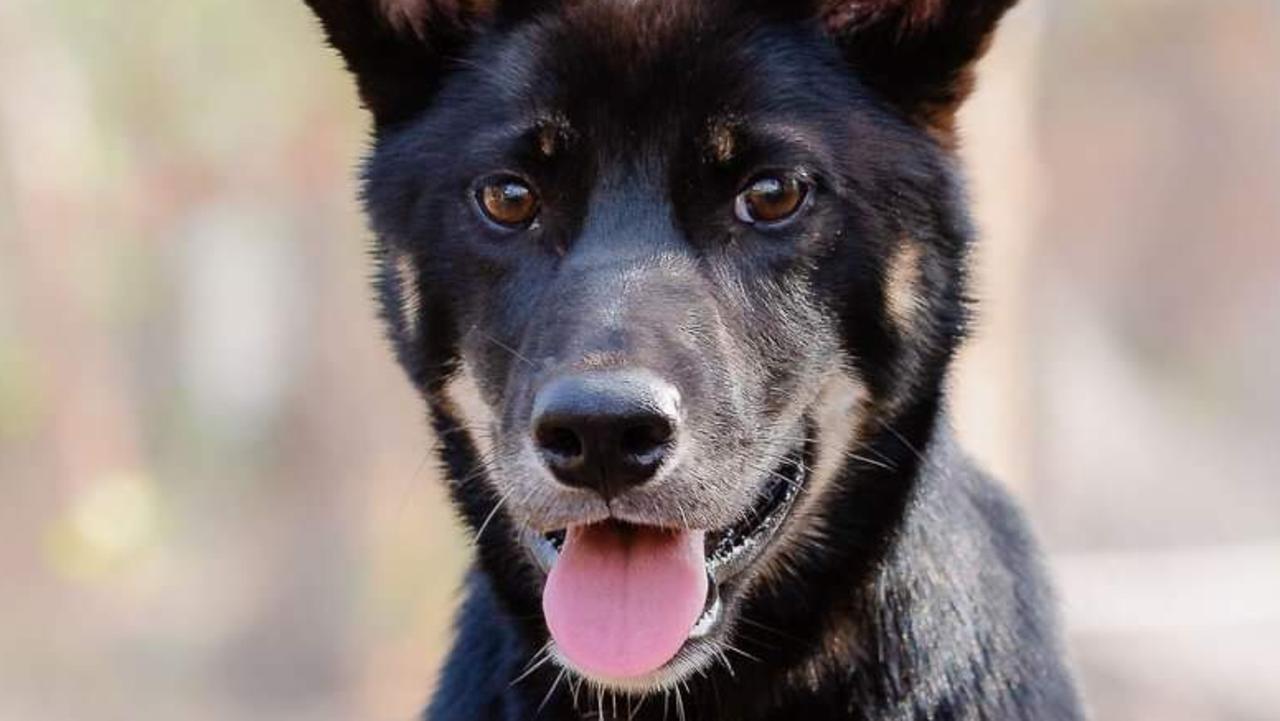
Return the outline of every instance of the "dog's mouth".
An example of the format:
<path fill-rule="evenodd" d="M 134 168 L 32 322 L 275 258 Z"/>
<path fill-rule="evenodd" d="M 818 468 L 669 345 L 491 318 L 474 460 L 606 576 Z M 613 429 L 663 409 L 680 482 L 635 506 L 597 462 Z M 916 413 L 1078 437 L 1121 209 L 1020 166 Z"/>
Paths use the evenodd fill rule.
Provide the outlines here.
<path fill-rule="evenodd" d="M 574 668 L 599 681 L 624 686 L 644 686 L 690 646 L 707 643 L 723 625 L 744 572 L 759 560 L 787 519 L 806 482 L 809 449 L 799 449 L 787 456 L 771 473 L 752 507 L 732 526 L 711 530 L 681 529 L 639 525 L 609 520 L 538 535 L 532 539 L 536 556 L 548 574 L 543 596 L 543 612 L 559 653 Z"/>

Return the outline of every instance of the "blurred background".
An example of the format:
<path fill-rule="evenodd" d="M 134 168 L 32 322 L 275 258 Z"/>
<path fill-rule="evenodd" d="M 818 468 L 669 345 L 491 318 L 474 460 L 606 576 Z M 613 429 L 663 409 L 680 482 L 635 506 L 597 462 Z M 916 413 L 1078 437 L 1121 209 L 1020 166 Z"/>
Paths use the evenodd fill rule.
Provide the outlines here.
<path fill-rule="evenodd" d="M 356 209 L 353 174 L 367 131 L 352 88 L 300 2 L 4 0 L 0 4 L 0 490 L 0 720 L 409 720 L 427 697 L 441 659 L 468 544 L 444 502 L 419 404 L 382 343 L 367 288 L 366 232 Z M 956 378 L 957 423 L 970 446 L 1026 502 L 1062 587 L 1071 649 L 1096 719 L 1252 721 L 1280 719 L 1280 116 L 1280 5 L 1273 0 L 1026 0 L 1006 25 L 963 122 L 983 243 L 978 267 L 984 320 Z"/>

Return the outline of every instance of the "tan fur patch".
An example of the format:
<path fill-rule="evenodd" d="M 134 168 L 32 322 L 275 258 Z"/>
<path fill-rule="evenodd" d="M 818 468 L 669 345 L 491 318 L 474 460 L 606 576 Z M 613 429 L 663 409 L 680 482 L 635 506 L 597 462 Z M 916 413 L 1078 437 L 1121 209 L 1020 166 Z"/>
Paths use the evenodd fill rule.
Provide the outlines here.
<path fill-rule="evenodd" d="M 922 282 L 922 250 L 919 244 L 904 237 L 887 264 L 884 285 L 885 302 L 888 315 L 898 330 L 903 333 L 910 333 L 924 302 L 919 288 Z"/>
<path fill-rule="evenodd" d="M 377 0 L 383 15 L 391 26 L 401 32 L 411 32 L 424 38 L 428 24 L 435 22 L 442 22 L 455 24 L 473 19 L 486 19 L 492 17 L 495 9 L 496 0 Z"/>
<path fill-rule="evenodd" d="M 420 36 L 424 33 L 427 10 L 427 0 L 379 0 L 382 13 L 390 25 L 397 30 L 403 32 L 411 31 Z"/>
<path fill-rule="evenodd" d="M 551 157 L 555 153 L 557 146 L 557 134 L 555 127 L 543 125 L 538 129 L 537 140 L 537 145 L 540 153 L 545 157 Z"/>
<path fill-rule="evenodd" d="M 459 371 L 452 376 L 444 389 L 443 393 L 448 412 L 461 423 L 466 433 L 472 440 L 481 458 L 493 458 L 494 445 L 493 436 L 496 420 L 490 408 L 484 401 L 473 374 L 467 364 L 463 363 Z"/>
<path fill-rule="evenodd" d="M 734 124 L 731 120 L 721 118 L 711 122 L 709 129 L 708 138 L 708 149 L 711 159 L 718 164 L 726 164 L 732 160 L 736 151 L 736 138 Z"/>
<path fill-rule="evenodd" d="M 572 130 L 566 117 L 558 114 L 554 114 L 540 119 L 537 124 L 536 139 L 538 150 L 545 157 L 550 157 L 560 150 L 561 146 L 568 142 L 571 138 Z"/>
<path fill-rule="evenodd" d="M 844 463 L 846 454 L 858 437 L 858 421 L 866 391 L 860 380 L 847 371 L 833 376 L 823 388 L 813 414 L 816 425 L 817 447 L 821 450 L 815 459 L 812 478 L 820 484 L 836 475 Z"/>
<path fill-rule="evenodd" d="M 417 275 L 411 258 L 407 253 L 397 252 L 391 261 L 392 268 L 399 291 L 400 311 L 405 329 L 410 337 L 416 338 L 420 330 L 419 323 L 421 308 L 421 301 L 417 288 Z"/>
<path fill-rule="evenodd" d="M 819 511 L 836 477 L 859 442 L 867 394 L 864 384 L 852 371 L 843 370 L 831 374 L 821 390 L 814 412 L 817 455 L 805 484 L 805 491 L 788 522 L 788 528 L 767 558 L 762 578 L 765 583 L 787 583 L 791 560 L 809 549 L 821 548 L 827 541 L 827 531 L 822 525 Z"/>
<path fill-rule="evenodd" d="M 823 18 L 828 27 L 835 30 L 867 24 L 895 12 L 900 23 L 899 32 L 907 32 L 927 25 L 937 19 L 943 11 L 941 0 L 828 0 L 823 11 Z"/>

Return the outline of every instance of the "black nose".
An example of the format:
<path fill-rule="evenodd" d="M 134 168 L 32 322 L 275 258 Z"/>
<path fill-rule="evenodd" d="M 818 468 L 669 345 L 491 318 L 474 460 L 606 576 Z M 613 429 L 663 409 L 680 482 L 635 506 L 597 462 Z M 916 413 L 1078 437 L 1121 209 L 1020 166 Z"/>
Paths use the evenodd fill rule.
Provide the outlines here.
<path fill-rule="evenodd" d="M 607 500 L 650 480 L 674 447 L 679 413 L 679 393 L 674 387 L 647 373 L 635 371 L 599 371 L 562 376 L 545 385 L 535 396 L 532 423 L 534 443 L 546 465 L 560 482 L 570 486 L 597 490 Z"/>

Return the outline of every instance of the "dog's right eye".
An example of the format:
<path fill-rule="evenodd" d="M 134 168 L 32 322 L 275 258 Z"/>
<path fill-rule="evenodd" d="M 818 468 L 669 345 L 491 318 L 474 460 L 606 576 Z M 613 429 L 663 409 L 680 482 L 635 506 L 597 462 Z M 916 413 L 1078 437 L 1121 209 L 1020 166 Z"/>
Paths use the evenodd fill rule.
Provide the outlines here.
<path fill-rule="evenodd" d="M 782 224 L 798 213 L 806 200 L 809 190 L 808 184 L 799 176 L 792 174 L 768 174 L 757 177 L 740 192 L 735 201 L 735 214 L 742 222 L 757 225 L 774 226 Z"/>
<path fill-rule="evenodd" d="M 501 176 L 483 181 L 475 191 L 476 204 L 487 219 L 499 225 L 509 228 L 519 228 L 529 225 L 537 216 L 539 209 L 539 201 L 535 192 L 525 181 L 512 176 Z"/>

